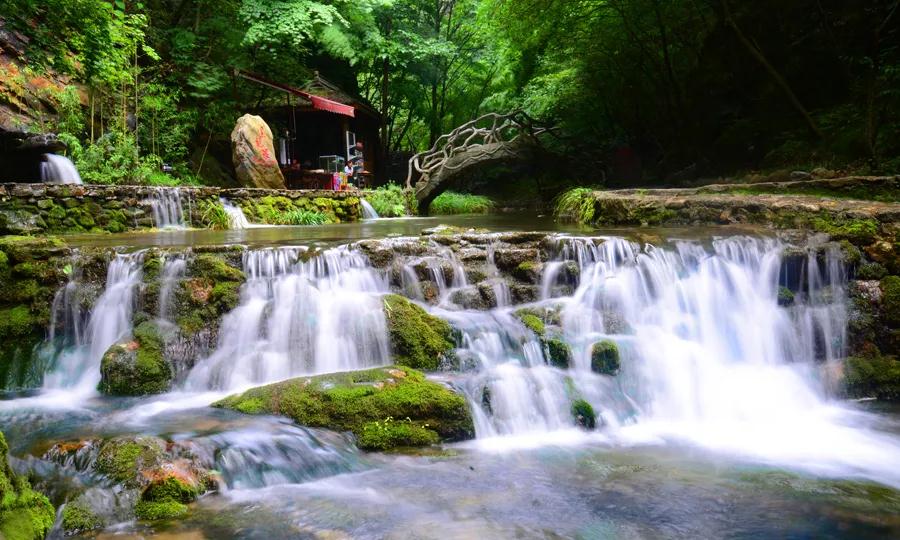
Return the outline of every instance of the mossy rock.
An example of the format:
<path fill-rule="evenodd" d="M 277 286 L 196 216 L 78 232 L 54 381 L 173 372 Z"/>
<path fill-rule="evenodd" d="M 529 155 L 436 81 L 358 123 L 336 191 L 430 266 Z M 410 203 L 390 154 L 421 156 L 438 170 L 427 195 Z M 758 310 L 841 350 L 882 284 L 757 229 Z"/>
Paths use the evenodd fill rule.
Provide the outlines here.
<path fill-rule="evenodd" d="M 39 540 L 45 537 L 53 525 L 55 518 L 54 508 L 46 496 L 33 490 L 25 477 L 14 474 L 8 462 L 8 447 L 2 432 L 0 432 L 0 538 L 7 540 Z"/>
<path fill-rule="evenodd" d="M 860 398 L 873 397 L 887 401 L 900 401 L 900 362 L 894 356 L 882 356 L 876 353 L 869 357 L 858 356 L 848 358 L 845 362 L 845 381 L 847 393 L 850 397 Z"/>
<path fill-rule="evenodd" d="M 560 369 L 568 369 L 572 362 L 572 354 L 571 349 L 568 344 L 559 337 L 555 336 L 543 340 L 543 343 L 547 357 L 551 365 Z"/>
<path fill-rule="evenodd" d="M 543 337 L 546 329 L 543 320 L 533 311 L 525 309 L 520 309 L 513 314 L 530 330 L 535 333 L 539 337 Z"/>
<path fill-rule="evenodd" d="M 617 374 L 621 366 L 619 349 L 616 343 L 611 340 L 603 340 L 593 344 L 591 351 L 591 370 L 595 373 L 612 376 Z"/>
<path fill-rule="evenodd" d="M 445 321 L 430 314 L 422 308 L 402 296 L 391 294 L 383 297 L 384 312 L 388 323 L 392 355 L 396 364 L 424 370 L 436 370 L 442 362 L 452 355 L 455 348 L 452 327 Z"/>
<path fill-rule="evenodd" d="M 891 275 L 883 278 L 880 283 L 882 292 L 882 312 L 884 321 L 889 327 L 894 328 L 900 327 L 900 276 Z"/>
<path fill-rule="evenodd" d="M 222 257 L 213 254 L 203 253 L 195 256 L 188 261 L 188 270 L 191 276 L 206 278 L 215 282 L 226 281 L 242 282 L 246 279 L 244 273 L 240 270 L 231 265 Z"/>
<path fill-rule="evenodd" d="M 142 471 L 158 467 L 162 461 L 166 445 L 164 440 L 154 437 L 129 437 L 125 436 L 108 440 L 102 444 L 94 467 L 96 471 L 129 488 L 138 488 L 146 484 L 148 479 L 141 474 Z"/>
<path fill-rule="evenodd" d="M 884 265 L 876 262 L 870 263 L 862 264 L 856 272 L 856 278 L 860 280 L 879 280 L 885 277 L 888 273 L 888 272 Z"/>
<path fill-rule="evenodd" d="M 169 389 L 174 375 L 173 370 L 163 355 L 163 338 L 156 322 L 148 321 L 140 324 L 134 331 L 134 340 L 115 344 L 108 349 L 101 360 L 101 380 L 99 386 L 101 392 L 112 395 L 142 395 L 162 393 Z"/>
<path fill-rule="evenodd" d="M 421 372 L 405 367 L 387 367 L 374 369 L 298 378 L 252 389 L 216 402 L 213 406 L 231 409 L 250 414 L 281 414 L 289 417 L 301 425 L 354 432 L 361 448 L 376 450 L 386 450 L 402 446 L 418 446 L 432 444 L 438 441 L 455 441 L 469 439 L 474 436 L 473 422 L 465 398 L 440 384 L 427 380 Z"/>
<path fill-rule="evenodd" d="M 87 504 L 80 500 L 76 500 L 65 505 L 62 515 L 62 526 L 63 530 L 67 535 L 71 535 L 98 529 L 103 528 L 105 524 L 102 518 L 95 513 Z"/>
<path fill-rule="evenodd" d="M 596 425 L 596 414 L 591 404 L 583 399 L 577 399 L 572 402 L 571 412 L 576 424 L 586 429 L 594 429 Z"/>
<path fill-rule="evenodd" d="M 17 263 L 26 261 L 43 260 L 53 255 L 57 255 L 64 254 L 67 250 L 66 245 L 63 241 L 56 237 L 50 236 L 34 237 L 28 236 L 16 236 L 0 236 L 0 251 L 4 252 L 10 260 Z"/>
<path fill-rule="evenodd" d="M 135 514 L 140 520 L 151 521 L 180 518 L 184 516 L 188 513 L 188 508 L 185 504 L 175 501 L 168 500 L 160 502 L 140 500 L 135 506 Z"/>

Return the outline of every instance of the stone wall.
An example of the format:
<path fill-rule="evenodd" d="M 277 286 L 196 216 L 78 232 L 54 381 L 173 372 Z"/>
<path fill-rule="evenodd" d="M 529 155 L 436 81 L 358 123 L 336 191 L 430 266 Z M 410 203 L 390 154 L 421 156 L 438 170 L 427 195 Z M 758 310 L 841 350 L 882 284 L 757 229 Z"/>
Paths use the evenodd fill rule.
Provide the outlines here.
<path fill-rule="evenodd" d="M 153 199 L 165 195 L 174 195 L 176 188 L 165 188 L 140 186 L 60 185 L 48 184 L 9 183 L 0 185 L 0 234 L 72 233 L 95 232 L 122 232 L 154 228 Z M 211 226 L 199 209 L 208 203 L 217 203 L 222 197 L 244 210 L 251 222 L 267 223 L 270 215 L 296 210 L 319 211 L 332 223 L 359 221 L 360 215 L 359 198 L 356 192 L 339 192 L 319 190 L 275 190 L 242 188 L 228 189 L 209 187 L 183 187 L 177 189 L 186 226 L 204 228 Z"/>

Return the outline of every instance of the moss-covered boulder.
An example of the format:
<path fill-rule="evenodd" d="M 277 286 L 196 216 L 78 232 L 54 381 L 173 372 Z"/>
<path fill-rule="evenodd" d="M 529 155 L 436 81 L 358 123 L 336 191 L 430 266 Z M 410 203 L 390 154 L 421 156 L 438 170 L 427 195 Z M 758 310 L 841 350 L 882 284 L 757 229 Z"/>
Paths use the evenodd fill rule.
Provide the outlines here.
<path fill-rule="evenodd" d="M 451 357 L 455 348 L 452 327 L 445 321 L 430 314 L 422 308 L 402 296 L 391 294 L 383 298 L 384 311 L 389 328 L 391 351 L 396 364 L 424 370 L 436 370 L 443 362 Z"/>
<path fill-rule="evenodd" d="M 32 351 L 36 345 L 42 341 L 50 320 L 54 294 L 66 280 L 65 270 L 69 250 L 62 241 L 53 237 L 38 238 L 15 236 L 0 237 L 0 388 L 16 388 L 37 384 L 39 380 L 31 368 Z"/>
<path fill-rule="evenodd" d="M 163 337 L 156 322 L 146 321 L 134 329 L 134 339 L 115 344 L 108 349 L 101 360 L 101 380 L 98 388 L 104 393 L 112 395 L 145 395 L 165 392 L 170 388 L 173 376 L 173 369 L 163 356 Z"/>
<path fill-rule="evenodd" d="M 572 354 L 570 346 L 559 336 L 554 335 L 546 338 L 542 341 L 543 343 L 547 360 L 555 367 L 562 369 L 568 369 L 572 362 Z"/>
<path fill-rule="evenodd" d="M 162 465 L 166 448 L 166 444 L 164 440 L 155 437 L 143 436 L 124 436 L 107 440 L 102 443 L 94 467 L 95 471 L 104 475 L 116 482 L 130 488 L 141 488 L 147 485 L 148 479 L 144 471 L 156 469 Z"/>
<path fill-rule="evenodd" d="M 850 397 L 861 398 L 875 397 L 880 400 L 891 401 L 900 401 L 900 363 L 895 356 L 885 356 L 875 353 L 868 356 L 856 356 L 848 358 L 845 363 L 845 380 L 847 393 Z"/>
<path fill-rule="evenodd" d="M 617 344 L 611 340 L 605 339 L 593 344 L 591 351 L 591 370 L 596 373 L 606 375 L 616 375 L 620 368 L 620 354 Z"/>
<path fill-rule="evenodd" d="M 72 535 L 86 532 L 102 528 L 105 524 L 103 518 L 94 512 L 90 505 L 80 499 L 76 500 L 66 504 L 62 513 L 62 529 L 66 535 Z"/>
<path fill-rule="evenodd" d="M 571 408 L 571 412 L 576 424 L 585 429 L 594 429 L 596 425 L 596 414 L 591 404 L 583 399 L 575 399 L 572 403 Z"/>
<path fill-rule="evenodd" d="M 427 380 L 421 372 L 405 367 L 387 367 L 367 370 L 297 378 L 249 390 L 214 403 L 213 406 L 231 409 L 250 414 L 282 414 L 302 425 L 354 432 L 360 447 L 369 450 L 387 450 L 399 447 L 428 445 L 441 441 L 457 441 L 474 437 L 473 422 L 465 399 L 443 385 Z"/>
<path fill-rule="evenodd" d="M 52 526 L 55 518 L 55 511 L 47 497 L 33 490 L 26 478 L 14 474 L 8 462 L 8 447 L 1 431 L 0 434 L 0 538 L 7 540 L 39 540 L 44 538 Z"/>
<path fill-rule="evenodd" d="M 190 259 L 187 268 L 187 278 L 180 281 L 174 289 L 173 311 L 176 315 L 175 322 L 183 334 L 188 336 L 217 325 L 222 316 L 238 306 L 240 288 L 246 278 L 244 272 L 235 266 L 237 262 L 230 260 L 230 253 L 201 253 Z"/>

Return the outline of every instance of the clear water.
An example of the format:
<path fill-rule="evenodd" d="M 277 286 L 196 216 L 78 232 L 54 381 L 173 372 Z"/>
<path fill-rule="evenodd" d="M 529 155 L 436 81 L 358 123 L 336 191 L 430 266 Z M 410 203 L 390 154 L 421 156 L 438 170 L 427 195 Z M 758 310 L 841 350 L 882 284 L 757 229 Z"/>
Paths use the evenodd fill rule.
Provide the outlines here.
<path fill-rule="evenodd" d="M 225 491 L 193 503 L 191 516 L 178 523 L 116 525 L 118 532 L 212 538 L 613 538 L 798 537 L 877 538 L 900 534 L 900 423 L 895 411 L 839 401 L 829 396 L 829 366 L 842 356 L 846 322 L 845 281 L 836 253 L 808 263 L 798 306 L 777 306 L 781 245 L 774 239 L 727 230 L 692 241 L 686 231 L 670 231 L 668 240 L 634 241 L 647 231 L 599 238 L 562 234 L 556 238 L 556 260 L 545 266 L 541 300 L 531 307 L 556 309 L 575 361 L 568 371 L 547 366 L 544 349 L 503 304 L 488 312 L 460 310 L 451 300 L 452 291 L 467 284 L 457 262 L 446 254 L 435 260 L 412 260 L 402 272 L 413 291 L 419 264 L 442 289 L 436 311 L 460 329 L 460 356 L 469 370 L 440 376 L 467 394 L 476 422 L 477 440 L 411 455 L 362 455 L 342 435 L 300 428 L 275 418 L 249 417 L 209 408 L 207 404 L 242 387 L 301 374 L 388 364 L 386 329 L 377 298 L 388 289 L 386 279 L 335 237 L 365 235 L 367 226 L 304 228 L 307 244 L 328 246 L 318 257 L 304 257 L 308 248 L 268 247 L 247 251 L 243 264 L 248 275 L 239 306 L 225 317 L 217 348 L 190 371 L 184 384 L 171 394 L 138 399 L 104 399 L 95 394 L 99 350 L 130 332 L 128 312 L 143 252 L 120 255 L 111 263 L 105 291 L 91 314 L 80 313 L 67 299 L 78 280 L 61 290 L 55 311 L 65 336 L 43 390 L 6 396 L 0 403 L 0 418 L 19 468 L 49 469 L 38 457 L 55 441 L 127 433 L 157 434 L 177 444 L 192 444 L 225 478 Z M 589 371 L 590 346 L 599 339 L 615 340 L 623 356 L 623 370 L 615 379 Z M 571 391 L 577 391 L 599 411 L 602 427 L 593 433 L 577 430 L 568 408 Z M 559 272 L 568 264 L 578 265 L 582 279 L 573 293 L 560 295 Z M 74 492 L 62 478 L 78 478 L 78 471 L 63 469 L 50 475 L 58 503 Z M 418 229 L 435 224 L 431 219 L 390 222 L 381 232 Z M 173 279 L 183 271 L 183 259 L 167 257 L 162 274 Z M 160 235 L 122 237 L 136 247 L 160 241 Z M 509 217 L 485 223 L 496 231 L 515 227 Z M 284 228 L 277 241 L 298 243 L 295 228 Z M 161 288 L 160 318 L 167 316 Z M 489 387 L 490 407 L 481 398 Z"/>

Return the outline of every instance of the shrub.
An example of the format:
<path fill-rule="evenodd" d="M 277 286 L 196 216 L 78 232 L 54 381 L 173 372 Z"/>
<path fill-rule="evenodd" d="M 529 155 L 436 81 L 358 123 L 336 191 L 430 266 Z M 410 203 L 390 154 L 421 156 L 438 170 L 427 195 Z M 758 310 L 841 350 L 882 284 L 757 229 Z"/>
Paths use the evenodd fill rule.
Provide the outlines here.
<path fill-rule="evenodd" d="M 495 203 L 487 197 L 478 195 L 456 193 L 451 191 L 446 191 L 432 201 L 429 210 L 431 214 L 438 215 L 475 214 L 483 214 L 488 213 L 495 207 Z"/>
<path fill-rule="evenodd" d="M 560 195 L 554 202 L 554 216 L 558 219 L 567 219 L 576 221 L 583 224 L 589 224 L 594 221 L 595 213 L 595 203 L 592 189 L 582 187 L 569 190 Z"/>
<path fill-rule="evenodd" d="M 380 217 L 402 217 L 407 215 L 406 196 L 403 190 L 398 184 L 393 183 L 389 183 L 378 188 L 367 194 L 365 198 L 373 207 Z"/>
<path fill-rule="evenodd" d="M 328 217 L 323 213 L 316 211 L 300 209 L 290 210 L 292 211 L 283 212 L 274 219 L 277 224 L 288 225 L 322 225 L 329 222 Z"/>
<path fill-rule="evenodd" d="M 219 230 L 226 230 L 231 228 L 231 222 L 229 216 L 221 202 L 209 199 L 204 199 L 197 202 L 197 207 L 202 223 L 206 224 L 209 228 Z"/>

